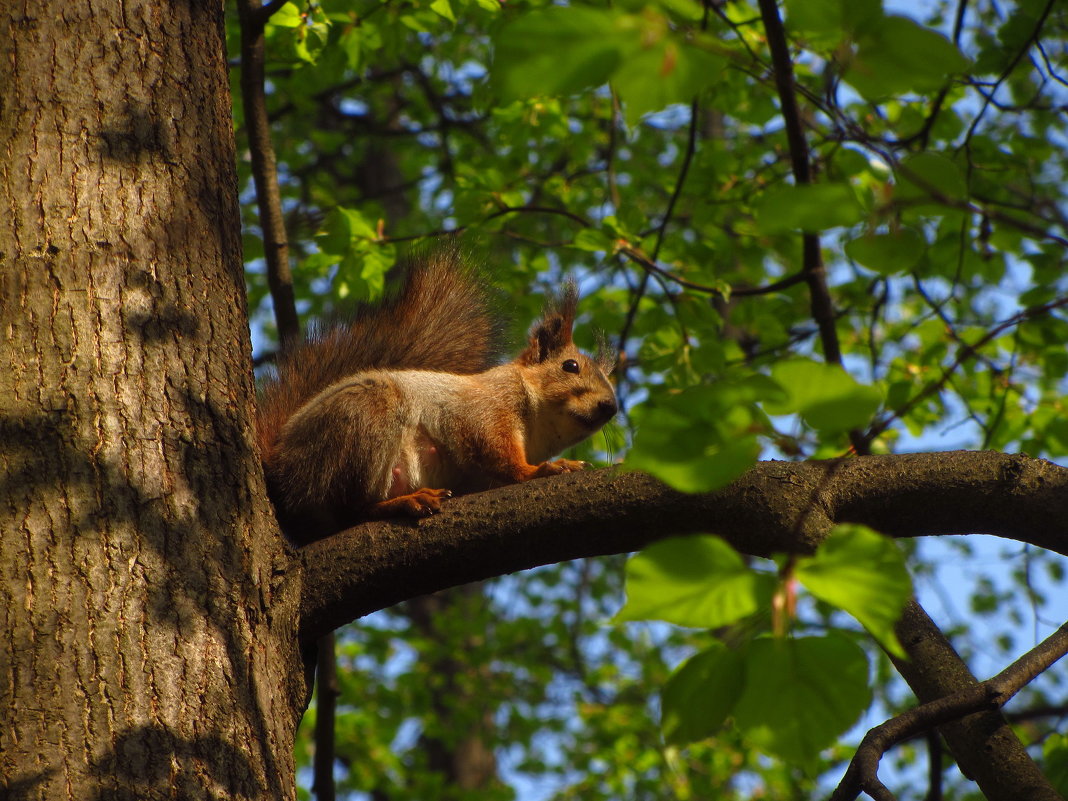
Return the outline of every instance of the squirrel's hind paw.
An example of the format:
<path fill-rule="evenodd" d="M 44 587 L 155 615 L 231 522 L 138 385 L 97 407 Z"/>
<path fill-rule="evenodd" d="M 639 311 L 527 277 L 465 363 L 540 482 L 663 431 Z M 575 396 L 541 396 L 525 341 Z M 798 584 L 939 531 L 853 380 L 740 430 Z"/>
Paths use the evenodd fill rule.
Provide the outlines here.
<path fill-rule="evenodd" d="M 386 500 L 375 504 L 370 511 L 373 518 L 380 518 L 402 516 L 421 518 L 433 515 L 440 511 L 442 500 L 452 497 L 452 490 L 442 489 L 421 488 L 415 492 Z"/>

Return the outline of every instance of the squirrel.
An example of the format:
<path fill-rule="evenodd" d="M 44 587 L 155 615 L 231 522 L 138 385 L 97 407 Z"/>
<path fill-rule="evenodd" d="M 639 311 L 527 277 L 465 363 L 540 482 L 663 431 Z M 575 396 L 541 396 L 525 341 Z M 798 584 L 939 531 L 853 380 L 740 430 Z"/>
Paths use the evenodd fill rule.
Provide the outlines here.
<path fill-rule="evenodd" d="M 606 353 L 594 360 L 580 351 L 571 340 L 578 298 L 575 283 L 568 283 L 532 328 L 526 348 L 510 362 L 496 364 L 501 327 L 485 287 L 456 250 L 442 250 L 407 268 L 400 292 L 380 305 L 360 307 L 348 320 L 317 330 L 303 343 L 280 354 L 275 375 L 262 389 L 257 420 L 257 435 L 269 493 L 284 532 L 300 545 L 367 520 L 399 516 L 421 518 L 439 512 L 443 498 L 582 469 L 587 463 L 553 457 L 598 431 L 618 411 Z"/>

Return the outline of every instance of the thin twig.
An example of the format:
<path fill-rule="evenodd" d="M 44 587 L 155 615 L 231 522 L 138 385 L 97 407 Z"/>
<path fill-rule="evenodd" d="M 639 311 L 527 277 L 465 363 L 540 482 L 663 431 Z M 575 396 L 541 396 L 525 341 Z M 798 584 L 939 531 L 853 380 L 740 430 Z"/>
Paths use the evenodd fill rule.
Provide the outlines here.
<path fill-rule="evenodd" d="M 879 436 L 896 420 L 902 418 L 918 404 L 927 398 L 941 390 L 961 365 L 970 358 L 976 355 L 980 349 L 1010 328 L 1035 317 L 1068 305 L 1068 297 L 1063 297 L 1041 305 L 1027 308 L 997 325 L 973 344 L 962 346 L 952 364 L 946 368 L 938 379 L 930 383 L 891 414 L 871 426 L 865 436 L 870 441 Z"/>
<path fill-rule="evenodd" d="M 652 263 L 656 260 L 664 240 L 667 225 L 671 219 L 696 149 L 697 128 L 700 108 L 696 97 L 691 103 L 691 112 L 688 130 L 687 147 L 684 153 L 679 175 L 660 224 L 657 229 L 657 237 L 651 259 Z M 624 353 L 627 340 L 637 314 L 637 310 L 647 288 L 649 276 L 646 272 L 632 298 L 630 306 L 618 339 L 618 353 Z"/>
<path fill-rule="evenodd" d="M 657 263 L 653 258 L 647 256 L 638 249 L 629 246 L 619 248 L 619 253 L 639 265 L 644 269 L 692 291 L 729 297 L 744 297 L 764 295 L 780 291 L 805 281 L 806 277 L 801 272 L 760 287 L 731 287 L 726 289 L 719 287 L 700 284 L 685 279 Z"/>
<path fill-rule="evenodd" d="M 991 104 L 994 95 L 1000 86 L 1011 74 L 1032 46 L 1039 40 L 1039 36 L 1047 18 L 1055 4 L 1057 0 L 1049 0 L 1035 24 L 1030 35 L 1027 40 L 995 81 L 989 94 L 984 96 L 984 101 L 972 122 L 965 137 L 965 142 L 969 144 L 982 118 Z"/>

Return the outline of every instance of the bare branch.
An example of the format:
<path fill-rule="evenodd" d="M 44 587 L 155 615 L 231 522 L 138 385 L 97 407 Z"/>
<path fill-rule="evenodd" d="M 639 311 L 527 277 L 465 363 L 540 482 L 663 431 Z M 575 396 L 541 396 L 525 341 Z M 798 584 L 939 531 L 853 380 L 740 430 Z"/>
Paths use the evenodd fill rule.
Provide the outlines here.
<path fill-rule="evenodd" d="M 1068 623 L 993 678 L 909 710 L 872 729 L 865 735 L 840 784 L 831 797 L 831 801 L 850 801 L 865 791 L 874 798 L 882 798 L 887 791 L 878 778 L 879 763 L 884 753 L 894 745 L 906 739 L 944 724 L 984 710 L 999 709 L 1024 686 L 1068 652 Z M 1060 797 L 1048 787 L 1032 788 L 1026 797 L 1055 799 Z"/>
<path fill-rule="evenodd" d="M 766 285 L 755 287 L 747 286 L 724 288 L 699 284 L 685 279 L 662 266 L 652 258 L 647 256 L 638 248 L 629 246 L 620 248 L 619 253 L 646 270 L 654 273 L 684 288 L 697 292 L 734 297 L 747 297 L 769 294 L 783 290 L 806 280 L 804 273 L 796 273 Z"/>
<path fill-rule="evenodd" d="M 784 122 L 795 182 L 799 186 L 812 183 L 812 170 L 800 112 L 795 94 L 796 86 L 791 58 L 784 28 L 778 9 L 776 0 L 759 0 L 759 6 L 771 56 L 781 112 Z M 819 234 L 805 231 L 802 235 L 802 271 L 809 289 L 811 314 L 818 327 L 825 360 L 831 364 L 842 365 L 842 354 L 837 332 L 834 307 L 827 283 Z M 869 453 L 871 440 L 858 430 L 851 430 L 849 436 L 853 449 L 860 454 Z"/>
<path fill-rule="evenodd" d="M 290 270 L 288 245 L 281 205 L 274 148 L 271 139 L 264 92 L 264 42 L 263 27 L 271 13 L 280 6 L 277 0 L 266 6 L 259 6 L 259 0 L 238 0 L 241 35 L 241 89 L 263 242 L 267 273 L 280 339 L 283 345 L 299 340 L 300 331 Z"/>

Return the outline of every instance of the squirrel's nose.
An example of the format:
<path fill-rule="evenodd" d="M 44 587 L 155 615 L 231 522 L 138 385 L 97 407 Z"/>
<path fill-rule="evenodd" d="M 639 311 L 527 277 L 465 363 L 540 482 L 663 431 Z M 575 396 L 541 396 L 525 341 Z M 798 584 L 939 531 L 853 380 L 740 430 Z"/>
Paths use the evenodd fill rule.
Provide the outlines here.
<path fill-rule="evenodd" d="M 606 421 L 614 417 L 618 409 L 616 401 L 610 397 L 606 399 L 603 399 L 598 402 L 598 412 Z"/>

